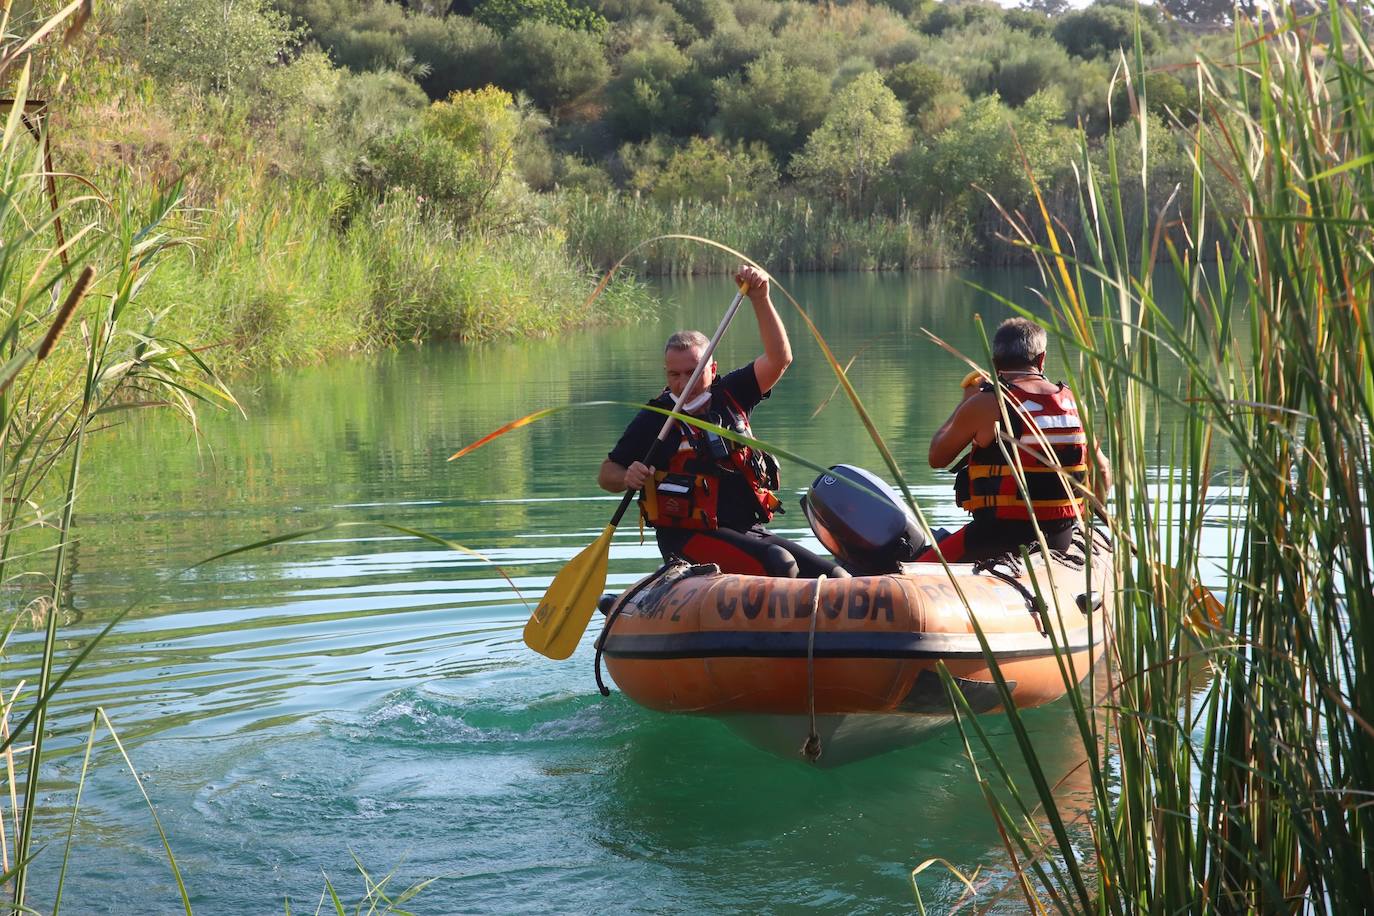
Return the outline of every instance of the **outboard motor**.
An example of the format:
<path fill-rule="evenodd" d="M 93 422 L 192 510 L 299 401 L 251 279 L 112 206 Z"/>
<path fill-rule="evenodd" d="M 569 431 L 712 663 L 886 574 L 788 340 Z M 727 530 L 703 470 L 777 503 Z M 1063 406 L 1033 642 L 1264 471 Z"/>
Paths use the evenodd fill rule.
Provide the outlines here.
<path fill-rule="evenodd" d="M 817 477 L 801 501 L 801 506 L 811 528 L 823 545 L 855 576 L 897 573 L 902 562 L 911 562 L 925 548 L 926 542 L 913 515 L 897 492 L 879 477 L 858 467 L 840 464 Z"/>

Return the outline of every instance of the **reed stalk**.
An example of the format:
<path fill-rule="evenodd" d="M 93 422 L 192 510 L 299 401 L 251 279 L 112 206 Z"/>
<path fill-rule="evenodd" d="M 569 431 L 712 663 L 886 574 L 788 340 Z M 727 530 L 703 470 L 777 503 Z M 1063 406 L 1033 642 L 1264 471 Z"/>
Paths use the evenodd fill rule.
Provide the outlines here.
<path fill-rule="evenodd" d="M 41 852 L 34 835 L 37 801 L 44 791 L 44 739 L 52 730 L 62 687 L 108 629 L 63 660 L 60 633 L 62 618 L 70 609 L 70 555 L 85 446 L 99 416 L 156 403 L 170 405 L 191 419 L 200 404 L 234 405 L 232 396 L 191 350 L 157 336 L 159 315 L 141 316 L 137 334 L 123 327 L 149 276 L 179 240 L 161 228 L 180 205 L 180 188 L 166 188 L 144 198 L 127 190 L 108 196 L 95 191 L 58 203 L 56 176 L 47 166 L 41 136 L 35 144 L 22 120 L 34 57 L 56 41 L 73 41 L 90 7 L 77 1 L 31 24 L 31 34 L 7 36 L 0 48 L 0 72 L 10 72 L 12 101 L 0 137 L 0 341 L 0 588 L 5 596 L 0 652 L 37 607 L 45 633 L 36 683 L 0 684 L 6 698 L 0 713 L 0 761 L 8 787 L 0 812 L 0 860 L 6 899 L 0 909 L 31 911 L 30 865 Z M 73 325 L 79 328 L 80 346 L 59 346 Z M 68 858 L 64 856 L 53 908 L 59 907 Z M 123 753 L 112 723 L 101 713 L 110 740 Z M 64 217 L 69 221 L 65 235 L 57 229 Z M 83 179 L 73 187 L 95 189 Z"/>
<path fill-rule="evenodd" d="M 1014 863 L 1004 893 L 1024 895 L 1028 906 L 1067 912 L 1340 912 L 1374 898 L 1374 728 L 1367 717 L 1374 697 L 1374 444 L 1374 331 L 1369 320 L 1374 283 L 1374 62 L 1359 9 L 1343 3 L 1301 8 L 1282 3 L 1237 18 L 1233 57 L 1195 63 L 1194 180 L 1134 234 L 1121 216 L 1152 191 L 1148 157 L 1134 174 L 1119 173 L 1115 136 L 1109 137 L 1105 173 L 1094 170 L 1085 150 L 1079 165 L 1083 231 L 1078 249 L 1062 249 L 1048 221 L 1012 219 L 1010 230 L 1040 266 L 1041 287 L 1076 388 L 1117 471 L 1112 501 L 1116 555 L 1120 586 L 1111 623 L 1107 694 L 1098 708 L 1074 701 L 1076 740 L 1094 771 L 1093 810 L 1086 824 L 1072 830 L 1032 741 L 1018 743 L 1034 784 L 1026 795 L 1001 765 L 981 778 Z M 1201 611 L 1194 582 L 1214 565 L 1225 608 L 1218 620 Z M 1181 311 L 1156 297 L 1156 270 L 1172 271 L 1188 294 Z M 1144 109 L 1141 53 L 1121 64 L 1135 113 Z M 956 712 L 970 748 L 993 749 L 956 696 Z M 1239 195 L 1244 212 L 1218 219 L 1215 202 Z M 1144 150 L 1148 122 L 1136 116 L 1127 124 Z M 1008 716 L 1018 737 L 1027 729 L 1026 717 L 1009 707 Z"/>

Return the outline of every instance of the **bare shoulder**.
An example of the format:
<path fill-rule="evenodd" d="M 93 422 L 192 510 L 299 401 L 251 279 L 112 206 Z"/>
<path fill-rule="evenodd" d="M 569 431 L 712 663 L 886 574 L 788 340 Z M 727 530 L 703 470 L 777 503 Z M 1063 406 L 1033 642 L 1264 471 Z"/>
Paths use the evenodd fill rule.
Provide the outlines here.
<path fill-rule="evenodd" d="M 959 412 L 969 418 L 973 419 L 985 417 L 992 418 L 1000 415 L 999 400 L 995 391 L 990 389 L 981 390 L 972 395 L 962 402 L 959 408 Z"/>

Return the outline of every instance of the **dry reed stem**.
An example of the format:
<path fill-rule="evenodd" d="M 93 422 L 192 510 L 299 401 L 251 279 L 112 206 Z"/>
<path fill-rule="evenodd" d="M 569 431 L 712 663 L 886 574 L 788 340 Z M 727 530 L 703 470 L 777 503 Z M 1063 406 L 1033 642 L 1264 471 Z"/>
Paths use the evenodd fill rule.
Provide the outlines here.
<path fill-rule="evenodd" d="M 15 760 L 15 749 L 12 744 L 7 744 L 4 754 L 5 762 L 5 775 L 8 788 L 11 807 L 11 815 L 14 819 L 14 830 L 17 837 L 19 828 Z M 26 681 L 21 679 L 16 685 L 10 696 L 0 709 L 0 740 L 8 742 L 11 735 L 10 724 L 11 711 Z M 6 833 L 3 815 L 0 815 L 0 869 L 6 872 L 10 871 L 9 858 L 9 844 Z"/>

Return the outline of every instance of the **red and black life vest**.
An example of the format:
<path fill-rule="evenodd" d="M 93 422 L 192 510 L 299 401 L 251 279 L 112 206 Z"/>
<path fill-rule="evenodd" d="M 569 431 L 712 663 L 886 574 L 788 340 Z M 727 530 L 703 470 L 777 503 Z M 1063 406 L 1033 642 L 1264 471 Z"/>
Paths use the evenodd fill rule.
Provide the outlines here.
<path fill-rule="evenodd" d="M 680 421 L 675 424 L 680 437 L 677 449 L 662 468 L 657 468 L 640 493 L 640 507 L 644 520 L 655 527 L 690 529 L 714 529 L 718 527 L 718 508 L 725 475 L 738 475 L 751 494 L 753 504 L 749 507 L 755 520 L 764 523 L 783 510 L 775 492 L 780 485 L 778 463 L 770 453 L 730 441 Z M 722 398 L 713 394 L 709 422 L 753 438 L 748 415 L 728 391 L 721 389 Z M 711 457 L 712 438 L 728 451 L 725 458 Z"/>
<path fill-rule="evenodd" d="M 1028 492 L 1020 492 L 1015 469 L 1007 464 L 1012 444 L 994 442 L 985 447 L 974 446 L 956 482 L 956 500 L 975 516 L 1008 520 L 1061 520 L 1081 515 L 1083 499 L 1079 486 L 1087 480 L 1087 442 L 1072 392 L 1061 382 L 1054 393 L 1035 394 L 1005 382 L 1000 385 L 1007 399 L 1006 408 Z M 992 391 L 992 386 L 986 383 L 981 390 Z"/>

